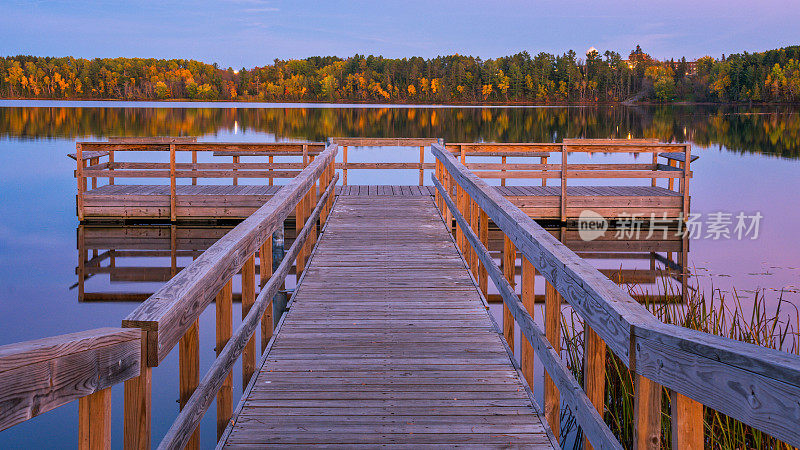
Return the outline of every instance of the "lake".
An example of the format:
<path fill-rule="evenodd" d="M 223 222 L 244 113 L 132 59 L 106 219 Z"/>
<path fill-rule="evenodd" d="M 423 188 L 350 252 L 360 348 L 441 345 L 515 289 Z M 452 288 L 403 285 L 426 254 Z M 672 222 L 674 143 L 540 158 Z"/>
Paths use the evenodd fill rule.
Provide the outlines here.
<path fill-rule="evenodd" d="M 138 270 L 133 274 L 98 273 L 79 281 L 76 268 L 80 257 L 91 258 L 109 247 L 86 242 L 89 237 L 99 240 L 119 230 L 80 230 L 75 213 L 75 163 L 65 155 L 75 150 L 75 140 L 103 140 L 110 136 L 197 136 L 200 141 L 272 141 L 303 140 L 320 141 L 336 136 L 405 137 L 439 137 L 448 142 L 559 142 L 565 138 L 655 138 L 670 142 L 691 142 L 699 160 L 692 164 L 694 176 L 690 186 L 693 212 L 707 218 L 717 213 L 761 215 L 757 235 L 714 239 L 705 233 L 690 242 L 688 266 L 692 276 L 691 284 L 708 293 L 714 288 L 731 300 L 734 290 L 744 304 L 760 291 L 773 309 L 780 298 L 800 307 L 800 244 L 793 229 L 800 221 L 800 109 L 793 107 L 671 106 L 625 107 L 485 107 L 205 103 L 0 101 L 0 264 L 0 345 L 4 344 L 104 326 L 116 326 L 137 304 L 129 302 L 78 302 L 79 283 L 86 292 L 114 293 L 127 292 L 151 293 L 162 284 L 164 268 L 170 268 L 170 256 L 146 256 L 128 264 Z M 73 447 L 77 437 L 77 401 L 0 433 L 1 448 Z M 153 373 L 153 436 L 162 436 L 177 413 L 177 352 L 173 352 Z M 349 184 L 417 184 L 417 171 L 383 173 L 350 171 Z M 374 150 L 350 149 L 350 161 L 415 160 L 415 150 L 388 147 Z M 200 318 L 201 374 L 214 361 L 213 308 Z M 120 385 L 113 390 L 114 442 L 121 446 L 122 390 Z M 215 441 L 213 405 L 202 427 L 201 441 L 206 448 Z M 189 263 L 193 252 L 202 251 L 209 243 L 198 243 L 177 259 L 178 267 Z M 143 227 L 141 232 L 163 237 L 172 231 L 167 227 Z M 627 262 L 603 260 L 605 270 L 636 267 Z M 240 377 L 234 376 L 234 402 L 241 391 Z M 635 263 L 647 267 L 650 261 Z"/>

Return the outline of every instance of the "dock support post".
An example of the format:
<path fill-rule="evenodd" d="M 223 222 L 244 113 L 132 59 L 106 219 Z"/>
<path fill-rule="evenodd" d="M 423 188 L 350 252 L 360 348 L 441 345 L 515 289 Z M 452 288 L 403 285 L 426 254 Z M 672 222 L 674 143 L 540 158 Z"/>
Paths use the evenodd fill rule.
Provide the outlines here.
<path fill-rule="evenodd" d="M 109 167 L 109 171 L 113 173 L 114 167 L 114 150 L 109 150 L 108 158 Z M 108 179 L 108 184 L 110 185 L 114 185 L 115 180 L 113 176 L 109 176 Z"/>
<path fill-rule="evenodd" d="M 218 356 L 231 337 L 232 329 L 232 283 L 230 279 L 216 297 L 216 354 Z M 222 385 L 217 395 L 217 437 L 219 440 L 227 426 L 232 414 L 232 373 L 228 372 Z"/>
<path fill-rule="evenodd" d="M 175 175 L 176 169 L 176 164 L 175 145 L 171 143 L 169 147 L 170 151 L 170 160 L 169 164 L 170 170 L 170 219 L 173 223 L 176 221 L 176 179 Z"/>
<path fill-rule="evenodd" d="M 535 284 L 535 275 L 536 271 L 533 265 L 525 256 L 521 256 L 522 264 L 521 299 L 524 307 L 534 319 L 534 308 L 535 294 L 534 290 Z M 522 346 L 520 356 L 522 373 L 532 392 L 534 385 L 534 351 L 529 341 L 522 334 L 521 339 Z"/>
<path fill-rule="evenodd" d="M 147 339 L 146 332 L 142 332 L 142 348 L 140 368 L 140 375 L 124 382 L 124 431 L 123 444 L 125 450 L 148 450 L 150 446 L 151 430 L 152 368 L 147 365 Z"/>
<path fill-rule="evenodd" d="M 272 238 L 273 272 L 277 269 L 285 257 L 284 234 L 284 226 L 280 225 L 274 233 Z M 272 304 L 272 329 L 274 330 L 284 311 L 288 302 L 288 300 L 285 294 L 279 292 L 273 297 Z M 282 283 L 281 288 L 282 289 L 286 288 Z"/>
<path fill-rule="evenodd" d="M 192 172 L 196 172 L 197 156 L 197 152 L 196 150 L 192 150 Z M 193 175 L 192 180 L 192 185 L 196 185 L 197 183 L 197 177 Z"/>
<path fill-rule="evenodd" d="M 88 395 L 79 399 L 79 448 L 82 450 L 86 449 L 97 450 L 110 448 L 111 444 L 111 388 L 106 388 Z"/>
<path fill-rule="evenodd" d="M 563 145 L 561 146 L 562 160 L 560 173 L 561 175 L 561 179 L 560 181 L 561 185 L 560 189 L 561 193 L 560 212 L 560 218 L 561 222 L 565 222 L 567 219 L 567 214 L 566 210 L 567 206 L 567 147 Z"/>
<path fill-rule="evenodd" d="M 300 234 L 305 222 L 305 215 L 306 197 L 308 194 L 307 192 L 299 201 L 295 208 L 295 225 L 296 237 Z M 296 276 L 298 281 L 302 273 L 304 266 L 305 256 L 304 254 L 305 246 L 302 246 L 296 256 Z"/>
<path fill-rule="evenodd" d="M 78 143 L 76 145 L 76 167 L 77 189 L 77 213 L 79 222 L 84 220 L 84 209 L 83 205 L 84 201 L 84 195 L 86 188 L 85 179 L 83 175 L 83 170 L 84 164 L 82 154 L 82 144 Z"/>
<path fill-rule="evenodd" d="M 468 197 L 468 199 L 470 206 L 470 226 L 475 234 L 479 234 L 480 212 L 477 202 Z M 479 260 L 477 251 L 469 244 L 467 246 L 469 250 L 472 273 L 475 279 L 478 280 L 479 276 L 479 269 L 481 265 Z"/>
<path fill-rule="evenodd" d="M 348 183 L 347 173 L 348 155 L 348 146 L 344 145 L 343 148 L 343 184 L 345 187 Z"/>
<path fill-rule="evenodd" d="M 635 374 L 634 401 L 634 447 L 639 450 L 648 449 L 659 449 L 661 437 L 661 401 L 662 387 L 658 384 L 641 375 Z"/>
<path fill-rule="evenodd" d="M 464 234 L 463 230 L 460 225 L 456 221 L 456 241 L 459 251 L 464 255 L 466 260 L 465 249 L 465 243 Z M 456 201 L 455 203 L 461 215 L 464 216 L 464 201 L 465 193 L 460 184 L 456 184 Z"/>
<path fill-rule="evenodd" d="M 255 254 L 252 254 L 246 261 L 242 268 L 242 273 L 241 277 L 242 283 L 242 302 L 241 309 L 242 319 L 244 320 L 255 302 L 256 297 L 255 290 Z M 242 352 L 242 389 L 246 388 L 256 368 L 255 336 L 251 336 L 244 348 Z"/>
<path fill-rule="evenodd" d="M 704 428 L 703 405 L 687 397 L 670 389 L 671 422 L 672 424 L 672 449 L 701 450 L 704 448 Z"/>
<path fill-rule="evenodd" d="M 273 272 L 273 237 L 269 236 L 262 245 L 259 252 L 260 281 L 259 285 L 261 289 L 266 285 Z M 261 321 L 261 354 L 265 351 L 268 343 L 272 336 L 273 332 L 272 306 L 270 303 L 265 309 Z"/>
<path fill-rule="evenodd" d="M 509 283 L 512 290 L 515 290 L 516 285 L 515 281 L 516 249 L 510 238 L 504 234 L 503 267 L 504 276 Z M 515 349 L 514 341 L 514 330 L 515 322 L 512 313 L 504 301 L 503 306 L 503 330 L 505 338 L 512 351 Z"/>
<path fill-rule="evenodd" d="M 501 170 L 502 173 L 506 172 L 506 171 L 505 167 L 507 162 L 507 158 L 506 156 L 502 156 L 501 159 L 501 163 L 503 167 Z M 506 186 L 506 180 L 505 176 L 502 176 L 501 179 L 501 186 Z"/>
<path fill-rule="evenodd" d="M 479 237 L 484 247 L 489 248 L 488 241 L 489 236 L 488 219 L 488 215 L 484 210 L 479 208 Z M 481 264 L 479 269 L 478 280 L 479 287 L 485 298 L 488 298 L 488 275 L 487 268 Z"/>
<path fill-rule="evenodd" d="M 547 156 L 543 156 L 542 158 L 541 156 L 540 162 L 541 164 L 546 165 L 548 161 L 548 157 Z M 541 185 L 543 186 L 547 186 L 547 178 L 543 176 L 541 181 Z M 543 174 L 544 176 L 547 171 L 547 169 L 543 169 Z"/>
<path fill-rule="evenodd" d="M 605 401 L 605 381 L 606 371 L 605 367 L 606 357 L 606 346 L 604 342 L 594 330 L 589 325 L 584 324 L 585 329 L 584 332 L 585 341 L 584 354 L 584 390 L 587 396 L 602 418 L 604 413 Z M 590 450 L 593 448 L 587 439 L 584 439 L 584 450 Z"/>
<path fill-rule="evenodd" d="M 192 326 L 188 328 L 186 332 L 181 338 L 179 342 L 179 400 L 181 411 L 199 384 L 199 324 L 197 319 Z M 199 449 L 199 430 L 195 430 L 186 446 L 187 449 Z"/>
<path fill-rule="evenodd" d="M 273 169 L 272 165 L 274 160 L 274 156 L 269 156 L 268 159 L 269 164 L 268 185 L 271 186 L 273 185 L 273 178 L 274 180 L 273 173 Z"/>
<path fill-rule="evenodd" d="M 419 167 L 419 186 L 423 186 L 424 184 L 424 146 L 420 146 L 419 149 L 420 160 Z"/>
<path fill-rule="evenodd" d="M 556 353 L 560 353 L 561 349 L 561 325 L 560 321 L 561 311 L 561 296 L 552 284 L 546 281 L 545 298 L 545 335 Z M 549 375 L 545 372 L 544 385 L 544 413 L 548 423 L 557 439 L 559 437 L 560 429 L 560 395 L 558 389 Z"/>
<path fill-rule="evenodd" d="M 232 159 L 234 166 L 233 171 L 232 169 L 233 174 L 232 185 L 237 186 L 238 184 L 238 178 L 237 173 L 238 169 L 236 168 L 238 165 L 240 159 L 239 156 L 233 156 Z"/>

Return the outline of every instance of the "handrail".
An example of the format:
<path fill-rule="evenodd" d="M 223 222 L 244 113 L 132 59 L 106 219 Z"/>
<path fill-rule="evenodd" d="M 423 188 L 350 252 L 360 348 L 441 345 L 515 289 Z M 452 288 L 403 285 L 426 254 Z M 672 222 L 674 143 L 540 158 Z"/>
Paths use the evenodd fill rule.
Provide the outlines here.
<path fill-rule="evenodd" d="M 106 413 L 110 408 L 110 387 L 139 376 L 142 362 L 141 334 L 139 330 L 120 328 L 102 328 L 0 346 L 0 431 L 20 423 L 72 401 L 79 400 L 79 431 L 82 447 L 91 443 L 95 449 L 110 445 L 110 419 Z"/>
<path fill-rule="evenodd" d="M 595 333 L 637 376 L 637 382 L 654 384 L 650 380 L 795 446 L 800 445 L 800 427 L 796 426 L 800 418 L 800 357 L 788 353 L 672 325 L 662 323 L 618 286 L 562 244 L 480 178 L 471 172 L 441 146 L 435 144 L 431 150 L 441 166 L 437 173 L 445 176 L 446 183 L 439 196 L 452 211 L 453 203 L 447 201 L 454 185 L 465 193 L 504 233 L 522 255 L 573 308 L 584 319 L 587 330 Z M 661 425 L 637 423 L 637 431 L 657 440 Z M 511 292 L 501 290 L 504 302 L 513 310 L 517 297 Z M 659 391 L 650 386 L 637 395 L 651 394 Z M 674 426 L 681 426 L 685 417 L 673 418 Z M 526 337 L 533 343 L 536 336 L 528 329 Z M 469 235 L 462 219 L 460 232 Z M 456 217 L 461 214 L 457 208 L 451 212 Z M 702 427 L 702 423 L 692 423 L 691 427 Z M 638 420 L 644 420 L 643 416 L 637 414 Z M 660 393 L 656 399 L 660 406 Z"/>
<path fill-rule="evenodd" d="M 199 257 L 167 283 L 123 320 L 123 326 L 141 328 L 147 332 L 147 357 L 149 366 L 156 366 L 164 359 L 219 291 L 242 267 L 246 261 L 289 215 L 333 160 L 337 151 L 335 145 L 329 147 L 312 162 L 296 177 L 283 187 L 264 205 L 215 243 Z"/>
<path fill-rule="evenodd" d="M 535 348 L 540 360 L 556 382 L 561 393 L 576 416 L 578 422 L 588 439 L 595 448 L 622 448 L 611 431 L 605 424 L 601 415 L 596 411 L 576 380 L 561 359 L 560 355 L 547 340 L 545 334 L 534 321 L 530 313 L 526 310 L 510 285 L 498 268 L 488 250 L 460 212 L 440 182 L 432 175 L 432 180 L 440 195 L 463 231 L 465 237 L 476 251 L 478 257 L 496 286 L 524 336 Z"/>
<path fill-rule="evenodd" d="M 181 449 L 186 446 L 191 436 L 222 386 L 223 382 L 254 333 L 267 307 L 280 288 L 289 272 L 294 260 L 305 245 L 322 211 L 333 193 L 339 174 L 335 174 L 321 196 L 310 216 L 277 269 L 263 288 L 240 325 L 222 349 L 159 445 L 159 449 Z"/>

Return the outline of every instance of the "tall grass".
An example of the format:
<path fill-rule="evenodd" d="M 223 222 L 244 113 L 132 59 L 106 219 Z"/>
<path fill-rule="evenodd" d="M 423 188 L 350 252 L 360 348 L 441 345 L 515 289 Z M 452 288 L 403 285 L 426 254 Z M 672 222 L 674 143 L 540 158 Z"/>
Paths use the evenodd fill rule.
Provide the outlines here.
<path fill-rule="evenodd" d="M 800 312 L 794 304 L 783 300 L 782 295 L 777 298 L 777 307 L 770 309 L 764 291 L 757 291 L 752 299 L 743 300 L 736 291 L 727 297 L 721 290 L 712 289 L 709 296 L 698 290 L 690 291 L 687 304 L 646 304 L 647 308 L 663 322 L 673 324 L 762 346 L 800 354 L 800 336 L 797 331 L 800 320 Z M 633 448 L 634 400 L 634 378 L 624 363 L 610 351 L 607 352 L 604 420 L 625 448 Z M 711 409 L 704 407 L 705 447 L 716 449 L 789 449 L 793 447 Z M 570 307 L 562 308 L 562 356 L 578 381 L 583 383 L 583 361 L 584 337 L 582 320 Z M 570 412 L 565 409 L 562 413 L 562 447 L 582 448 L 582 435 Z M 662 448 L 671 449 L 671 434 L 669 394 L 665 388 L 662 397 Z M 675 288 L 665 281 L 664 292 L 674 292 Z M 632 295 L 641 289 L 633 285 L 628 287 Z"/>

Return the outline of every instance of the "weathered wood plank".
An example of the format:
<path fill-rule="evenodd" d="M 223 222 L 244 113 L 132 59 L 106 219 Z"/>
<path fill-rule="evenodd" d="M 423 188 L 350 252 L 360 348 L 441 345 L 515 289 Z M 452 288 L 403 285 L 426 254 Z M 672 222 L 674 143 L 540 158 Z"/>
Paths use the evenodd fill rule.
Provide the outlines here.
<path fill-rule="evenodd" d="M 100 391 L 139 375 L 141 356 L 141 331 L 119 328 L 103 328 L 7 345 L 0 347 L 0 431 L 69 402 Z"/>

